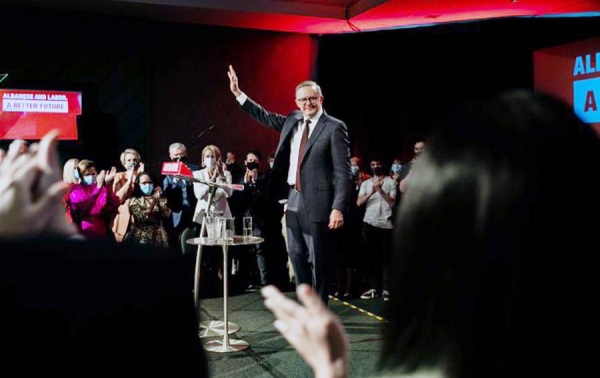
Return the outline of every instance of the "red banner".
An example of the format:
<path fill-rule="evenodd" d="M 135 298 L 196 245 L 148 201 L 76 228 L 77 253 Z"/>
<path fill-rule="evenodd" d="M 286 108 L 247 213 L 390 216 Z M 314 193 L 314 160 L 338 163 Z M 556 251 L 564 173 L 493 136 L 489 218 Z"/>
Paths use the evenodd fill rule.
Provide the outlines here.
<path fill-rule="evenodd" d="M 49 131 L 53 129 L 60 130 L 59 139 L 68 140 L 74 140 L 78 139 L 77 128 L 77 117 L 82 111 L 82 92 L 49 91 L 41 90 L 22 90 L 0 89 L 0 139 L 18 139 L 35 140 L 40 139 Z"/>

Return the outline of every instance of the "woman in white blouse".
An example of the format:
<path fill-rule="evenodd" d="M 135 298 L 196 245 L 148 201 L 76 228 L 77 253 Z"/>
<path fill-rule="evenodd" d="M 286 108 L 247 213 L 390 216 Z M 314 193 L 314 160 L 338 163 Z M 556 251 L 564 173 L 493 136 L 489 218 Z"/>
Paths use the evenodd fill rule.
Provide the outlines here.
<path fill-rule="evenodd" d="M 212 145 L 207 145 L 202 152 L 202 161 L 201 163 L 202 169 L 192 173 L 194 177 L 203 181 L 208 182 L 225 183 L 232 184 L 232 177 L 230 172 L 226 170 L 226 166 L 221 160 L 221 153 L 219 147 Z M 207 209 L 210 192 L 210 187 L 202 183 L 194 182 L 194 193 L 198 201 L 195 210 L 193 219 L 196 223 L 201 224 L 205 213 Z M 228 188 L 217 187 L 210 207 L 210 211 L 220 213 L 226 218 L 231 218 L 232 216 L 227 200 L 232 194 L 232 190 Z"/>

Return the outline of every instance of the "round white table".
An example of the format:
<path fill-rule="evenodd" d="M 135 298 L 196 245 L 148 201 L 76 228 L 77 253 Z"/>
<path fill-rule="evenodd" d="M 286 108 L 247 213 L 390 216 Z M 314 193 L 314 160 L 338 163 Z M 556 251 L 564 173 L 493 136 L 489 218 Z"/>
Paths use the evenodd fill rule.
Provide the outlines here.
<path fill-rule="evenodd" d="M 188 239 L 186 243 L 199 246 L 198 251 L 196 264 L 195 285 L 195 300 L 197 311 L 199 311 L 198 290 L 201 251 L 201 246 L 221 246 L 223 253 L 223 321 L 210 321 L 201 323 L 200 337 L 217 336 L 223 335 L 223 340 L 213 340 L 204 344 L 204 348 L 209 351 L 220 353 L 224 353 L 240 351 L 248 348 L 249 344 L 243 340 L 229 338 L 229 334 L 239 331 L 239 326 L 234 323 L 229 322 L 228 315 L 228 250 L 230 246 L 234 246 L 255 245 L 264 242 L 263 238 L 251 236 L 250 237 L 234 236 L 233 240 L 211 239 L 203 237 Z"/>

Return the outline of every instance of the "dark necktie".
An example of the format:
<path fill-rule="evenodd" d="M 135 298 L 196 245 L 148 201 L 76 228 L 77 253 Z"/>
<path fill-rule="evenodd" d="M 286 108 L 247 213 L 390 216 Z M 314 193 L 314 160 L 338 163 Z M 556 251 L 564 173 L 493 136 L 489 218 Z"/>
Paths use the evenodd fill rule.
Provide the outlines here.
<path fill-rule="evenodd" d="M 301 163 L 304 153 L 305 148 L 309 135 L 310 128 L 309 126 L 311 122 L 308 118 L 305 121 L 304 128 L 299 148 L 298 154 L 295 186 L 296 190 L 301 191 L 300 169 Z"/>

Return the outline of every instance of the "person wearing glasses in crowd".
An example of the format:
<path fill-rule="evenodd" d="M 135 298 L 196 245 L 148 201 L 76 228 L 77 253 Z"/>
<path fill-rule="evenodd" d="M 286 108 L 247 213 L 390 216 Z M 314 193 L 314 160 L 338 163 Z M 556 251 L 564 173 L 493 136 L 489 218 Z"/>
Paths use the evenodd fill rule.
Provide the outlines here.
<path fill-rule="evenodd" d="M 230 89 L 245 112 L 265 126 L 281 133 L 275 156 L 269 188 L 269 194 L 279 199 L 287 198 L 286 220 L 289 256 L 296 275 L 296 284 L 309 284 L 314 287 L 323 302 L 327 304 L 333 261 L 337 248 L 338 230 L 344 225 L 344 214 L 348 209 L 351 189 L 350 146 L 347 128 L 344 122 L 328 115 L 323 108 L 323 95 L 320 87 L 315 81 L 304 81 L 297 86 L 295 92 L 297 109 L 286 116 L 268 111 L 251 99 L 239 89 L 237 76 L 232 66 L 229 66 L 228 76 L 230 81 Z"/>

